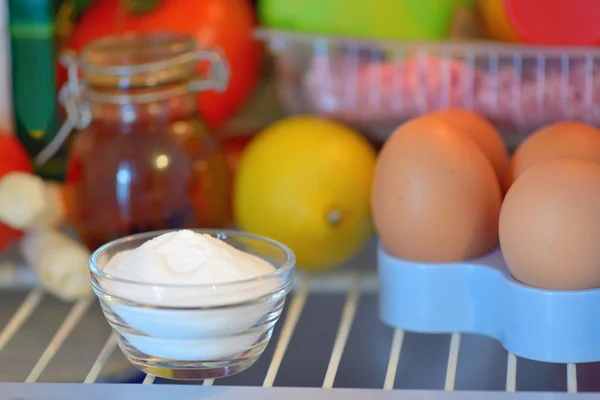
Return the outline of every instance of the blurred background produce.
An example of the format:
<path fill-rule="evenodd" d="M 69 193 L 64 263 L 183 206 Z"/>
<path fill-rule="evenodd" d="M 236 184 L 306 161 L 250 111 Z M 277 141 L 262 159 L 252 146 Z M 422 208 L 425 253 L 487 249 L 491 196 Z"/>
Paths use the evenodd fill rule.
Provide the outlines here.
<path fill-rule="evenodd" d="M 525 42 L 534 44 L 555 45 L 567 45 L 592 46 L 600 44 L 600 28 L 597 23 L 600 13 L 600 9 L 597 2 L 593 0 L 574 0 L 570 1 L 556 0 L 548 0 L 541 3 L 533 1 L 511 0 L 504 0 L 504 9 L 508 17 L 509 22 L 519 37 Z"/>
<path fill-rule="evenodd" d="M 259 15 L 264 26 L 283 30 L 375 39 L 398 39 L 437 40 L 446 38 L 458 5 L 471 4 L 473 0 L 426 0 L 422 1 L 402 0 L 375 0 L 371 1 L 317 0 L 260 0 L 259 5 Z"/>

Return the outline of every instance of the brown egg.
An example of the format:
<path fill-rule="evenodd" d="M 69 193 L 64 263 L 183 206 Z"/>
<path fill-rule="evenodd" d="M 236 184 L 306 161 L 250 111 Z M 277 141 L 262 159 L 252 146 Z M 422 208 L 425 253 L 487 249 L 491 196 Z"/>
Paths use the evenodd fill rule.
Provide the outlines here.
<path fill-rule="evenodd" d="M 506 195 L 500 214 L 499 233 L 500 242 L 505 260 L 515 279 L 525 284 L 539 288 L 563 290 L 592 288 L 600 285 L 600 165 L 590 161 L 571 158 L 565 158 L 544 162 L 531 168 L 516 180 Z"/>
<path fill-rule="evenodd" d="M 384 246 L 389 253 L 403 259 L 424 262 L 451 262 L 478 257 L 492 250 L 497 243 L 498 221 L 501 199 L 500 187 L 492 166 L 479 148 L 468 136 L 457 131 L 438 119 L 425 117 L 413 120 L 399 127 L 388 140 L 380 153 L 376 168 L 372 198 L 372 207 L 375 225 Z"/>
<path fill-rule="evenodd" d="M 452 127 L 468 135 L 479 147 L 490 161 L 501 183 L 505 181 L 505 177 L 509 164 L 510 159 L 507 149 L 501 136 L 492 124 L 485 118 L 475 113 L 460 109 L 449 109 L 434 111 L 426 115 L 441 119 Z"/>
<path fill-rule="evenodd" d="M 528 169 L 542 162 L 564 157 L 571 157 L 600 162 L 600 130 L 584 123 L 571 121 L 566 121 L 553 124 L 540 129 L 531 134 L 516 150 L 511 160 L 505 184 L 507 188 L 522 174 Z"/>

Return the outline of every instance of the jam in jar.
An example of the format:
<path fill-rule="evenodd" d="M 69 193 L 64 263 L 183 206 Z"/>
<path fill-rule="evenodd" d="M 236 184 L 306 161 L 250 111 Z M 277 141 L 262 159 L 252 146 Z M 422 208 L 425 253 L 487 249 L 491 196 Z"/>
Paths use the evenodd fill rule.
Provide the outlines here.
<path fill-rule="evenodd" d="M 199 90 L 222 90 L 227 86 L 228 73 L 226 65 L 219 53 L 211 50 L 198 50 L 192 37 L 171 33 L 140 34 L 104 38 L 89 44 L 78 57 L 77 68 L 71 68 L 70 81 L 67 88 L 70 96 L 65 102 L 69 118 L 82 128 L 71 144 L 65 187 L 67 196 L 69 220 L 89 247 L 95 248 L 113 239 L 134 233 L 173 228 L 220 228 L 229 222 L 229 202 L 226 159 L 219 143 L 197 117 L 195 92 Z M 83 81 L 79 83 L 72 69 L 81 70 Z M 203 75 L 198 76 L 199 62 Z"/>

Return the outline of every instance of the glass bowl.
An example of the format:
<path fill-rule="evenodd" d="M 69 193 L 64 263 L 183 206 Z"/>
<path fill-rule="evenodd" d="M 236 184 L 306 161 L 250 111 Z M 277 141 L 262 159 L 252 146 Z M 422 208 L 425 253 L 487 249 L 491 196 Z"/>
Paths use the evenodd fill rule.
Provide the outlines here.
<path fill-rule="evenodd" d="M 194 232 L 209 234 L 240 250 L 254 255 L 272 264 L 276 268 L 272 273 L 256 278 L 228 283 L 179 285 L 142 283 L 118 278 L 104 272 L 104 268 L 113 256 L 123 251 L 137 248 L 145 242 L 169 231 L 157 231 L 128 236 L 108 243 L 96 250 L 90 258 L 90 266 L 92 285 L 105 315 L 116 335 L 119 346 L 131 363 L 143 372 L 160 377 L 172 379 L 212 379 L 233 375 L 250 367 L 262 353 L 267 345 L 283 308 L 286 296 L 292 285 L 295 266 L 295 255 L 287 246 L 267 238 L 251 234 L 229 230 L 198 229 Z"/>

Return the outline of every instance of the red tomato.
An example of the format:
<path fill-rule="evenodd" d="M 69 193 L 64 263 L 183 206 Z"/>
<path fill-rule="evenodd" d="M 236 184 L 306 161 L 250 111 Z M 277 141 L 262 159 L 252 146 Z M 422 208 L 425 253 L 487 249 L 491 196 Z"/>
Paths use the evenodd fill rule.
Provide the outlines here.
<path fill-rule="evenodd" d="M 252 37 L 256 23 L 251 3 L 246 0 L 164 0 L 152 11 L 138 15 L 125 10 L 119 0 L 97 0 L 85 13 L 76 25 L 70 45 L 77 52 L 90 41 L 106 35 L 123 33 L 131 31 L 146 32 L 161 30 L 168 30 L 180 33 L 192 34 L 200 45 L 217 47 L 222 50 L 230 66 L 231 74 L 228 88 L 224 93 L 204 92 L 198 95 L 199 114 L 211 127 L 219 127 L 236 113 L 244 104 L 252 92 L 259 78 L 262 60 L 262 45 Z"/>
<path fill-rule="evenodd" d="M 20 142 L 15 136 L 1 132 L 0 133 L 0 178 L 8 173 L 12 171 L 33 172 L 33 167 L 31 161 L 27 152 Z"/>
<path fill-rule="evenodd" d="M 10 172 L 17 171 L 33 173 L 33 168 L 29 157 L 26 151 L 16 137 L 4 133 L 0 133 L 0 178 Z M 14 229 L 4 224 L 0 223 L 0 251 L 2 251 L 11 244 L 17 241 L 20 237 L 22 232 Z"/>

